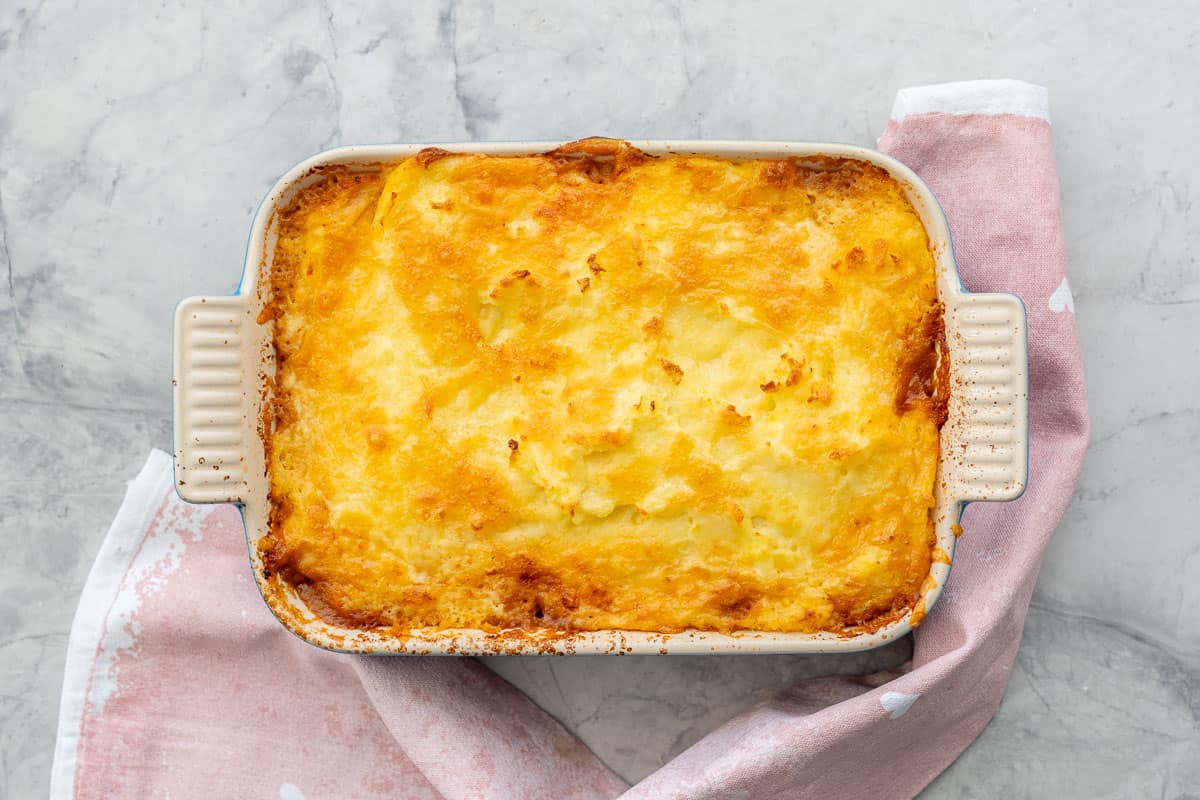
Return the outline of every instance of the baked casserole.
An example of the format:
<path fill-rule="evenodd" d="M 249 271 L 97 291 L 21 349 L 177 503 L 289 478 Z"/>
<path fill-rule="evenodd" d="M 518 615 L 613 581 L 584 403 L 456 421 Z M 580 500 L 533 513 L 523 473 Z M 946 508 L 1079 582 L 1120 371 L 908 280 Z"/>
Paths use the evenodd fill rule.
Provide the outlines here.
<path fill-rule="evenodd" d="M 270 484 L 270 532 L 258 543 L 265 571 L 296 588 L 313 610 L 342 626 L 403 632 L 421 629 L 832 632 L 851 634 L 893 623 L 916 605 L 936 552 L 933 513 L 948 371 L 933 255 L 921 220 L 893 176 L 866 161 L 836 158 L 731 160 L 687 155 L 650 156 L 621 141 L 585 140 L 540 155 L 494 156 L 427 150 L 396 164 L 322 167 L 281 213 L 261 322 L 273 321 L 276 370 L 262 427 Z"/>

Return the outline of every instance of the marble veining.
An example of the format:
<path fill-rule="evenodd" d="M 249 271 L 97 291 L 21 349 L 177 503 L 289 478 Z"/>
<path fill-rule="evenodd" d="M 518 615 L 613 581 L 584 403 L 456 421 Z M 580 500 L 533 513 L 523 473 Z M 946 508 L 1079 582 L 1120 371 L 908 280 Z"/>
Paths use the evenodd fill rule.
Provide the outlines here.
<path fill-rule="evenodd" d="M 39 797 L 46 791 L 67 631 L 88 568 L 125 487 L 152 447 L 170 448 L 170 320 L 175 301 L 189 295 L 230 291 L 236 284 L 252 212 L 273 181 L 293 163 L 323 148 L 346 143 L 554 138 L 609 134 L 631 138 L 764 138 L 874 143 L 896 90 L 906 85 L 978 77 L 1015 77 L 1045 84 L 1050 90 L 1072 280 L 1058 302 L 1077 313 L 1089 385 L 1093 441 L 1076 496 L 1047 554 L 1011 685 L 996 718 L 974 745 L 925 791 L 924 797 L 1200 798 L 1200 435 L 1200 231 L 1193 206 L 1200 175 L 1191 132 L 1200 122 L 1200 53 L 1190 8 L 1165 1 L 1128 7 L 928 0 L 867 10 L 832 1 L 747 7 L 719 2 L 341 4 L 330 2 L 72 4 L 15 0 L 0 7 L 0 545 L 0 797 Z M 628 780 L 642 777 L 721 723 L 801 677 L 896 668 L 909 656 L 908 641 L 872 653 L 837 657 L 490 659 L 487 664 L 524 689 Z"/>

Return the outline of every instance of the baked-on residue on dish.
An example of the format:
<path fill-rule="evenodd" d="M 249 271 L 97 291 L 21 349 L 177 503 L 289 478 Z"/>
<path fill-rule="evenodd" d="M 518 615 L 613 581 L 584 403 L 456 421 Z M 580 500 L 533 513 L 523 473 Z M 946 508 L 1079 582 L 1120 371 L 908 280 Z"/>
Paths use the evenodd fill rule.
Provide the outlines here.
<path fill-rule="evenodd" d="M 323 168 L 282 214 L 262 319 L 273 324 L 278 371 L 265 430 L 272 505 L 270 532 L 260 544 L 269 578 L 298 587 L 314 609 L 344 625 L 402 631 L 423 628 L 855 632 L 889 623 L 915 604 L 932 559 L 934 488 L 948 380 L 934 262 L 921 221 L 896 181 L 877 166 L 846 159 L 728 161 L 712 157 L 648 156 L 624 142 L 585 140 L 543 155 L 504 157 L 425 151 L 398 164 Z"/>

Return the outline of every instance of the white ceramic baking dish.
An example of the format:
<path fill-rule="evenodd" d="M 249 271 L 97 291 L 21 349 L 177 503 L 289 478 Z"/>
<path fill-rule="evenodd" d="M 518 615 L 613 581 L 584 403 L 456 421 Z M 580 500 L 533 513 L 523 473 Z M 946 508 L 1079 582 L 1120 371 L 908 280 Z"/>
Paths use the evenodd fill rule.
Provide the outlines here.
<path fill-rule="evenodd" d="M 951 564 L 935 559 L 916 609 L 876 631 L 856 635 L 755 632 L 720 633 L 697 631 L 669 634 L 614 630 L 575 633 L 433 629 L 404 636 L 339 627 L 319 618 L 296 592 L 276 578 L 264 579 L 257 544 L 268 528 L 268 481 L 259 426 L 274 369 L 270 323 L 257 323 L 276 239 L 278 215 L 298 190 L 315 181 L 315 168 L 335 164 L 374 170 L 417 153 L 422 145 L 342 147 L 322 153 L 297 165 L 277 182 L 258 211 L 251 231 L 241 283 L 233 296 L 191 297 L 176 308 L 174 348 L 174 442 L 177 491 L 184 500 L 199 503 L 237 503 L 241 507 L 254 574 L 273 613 L 294 633 L 317 646 L 345 652 L 392 654 L 662 653 L 667 654 L 843 652 L 873 648 L 906 634 L 934 603 L 947 580 Z M 1025 310 L 1013 294 L 968 294 L 959 283 L 947 222 L 930 189 L 905 165 L 873 150 L 845 145 L 773 142 L 647 141 L 633 143 L 651 154 L 698 153 L 733 159 L 830 156 L 857 159 L 882 167 L 899 181 L 923 220 L 936 259 L 938 291 L 944 306 L 952 385 L 948 421 L 943 429 L 936 495 L 936 545 L 952 560 L 962 508 L 968 501 L 1007 501 L 1022 494 L 1027 476 L 1027 351 Z M 444 149 L 502 155 L 540 153 L 561 146 L 561 142 L 438 145 Z"/>

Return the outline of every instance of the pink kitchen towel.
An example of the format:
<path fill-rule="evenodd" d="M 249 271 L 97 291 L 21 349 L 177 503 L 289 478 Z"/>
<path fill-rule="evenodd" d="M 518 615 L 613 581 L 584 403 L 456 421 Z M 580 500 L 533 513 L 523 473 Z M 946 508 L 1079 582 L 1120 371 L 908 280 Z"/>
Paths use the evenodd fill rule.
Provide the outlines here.
<path fill-rule="evenodd" d="M 1071 496 L 1088 439 L 1085 391 L 1065 262 L 1056 172 L 1045 89 L 1016 81 L 976 81 L 902 90 L 879 145 L 917 171 L 932 187 L 949 217 L 963 282 L 969 290 L 1017 292 L 1028 309 L 1030 353 L 1030 469 L 1027 493 L 1017 502 L 969 506 L 951 577 L 941 599 L 915 634 L 914 659 L 898 673 L 804 681 L 719 728 L 640 783 L 630 788 L 550 716 L 473 659 L 352 657 L 324 652 L 299 641 L 277 624 L 258 595 L 251 575 L 240 517 L 232 506 L 189 506 L 174 495 L 170 457 L 156 450 L 131 485 L 89 576 L 71 632 L 52 779 L 52 797 L 300 798 L 550 798 L 907 797 L 918 793 L 981 732 L 1000 702 L 1016 654 L 1041 555 Z"/>

